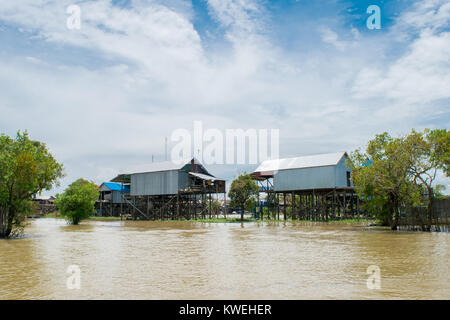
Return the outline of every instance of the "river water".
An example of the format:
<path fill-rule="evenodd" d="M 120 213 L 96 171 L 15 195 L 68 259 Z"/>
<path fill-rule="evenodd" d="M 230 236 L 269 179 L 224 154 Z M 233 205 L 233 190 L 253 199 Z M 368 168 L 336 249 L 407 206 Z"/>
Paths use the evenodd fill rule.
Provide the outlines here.
<path fill-rule="evenodd" d="M 118 221 L 111 222 L 87 221 L 78 226 L 67 225 L 62 219 L 38 219 L 30 222 L 22 239 L 0 240 L 0 299 L 450 299 L 449 269 L 450 257 L 450 233 L 395 232 L 379 228 L 370 228 L 355 224 L 333 223 L 247 223 L 243 224 Z M 67 289 L 67 280 L 71 275 L 66 271 L 71 264 L 80 267 L 80 289 Z M 368 266 L 377 266 L 380 271 L 380 289 L 368 289 Z"/>

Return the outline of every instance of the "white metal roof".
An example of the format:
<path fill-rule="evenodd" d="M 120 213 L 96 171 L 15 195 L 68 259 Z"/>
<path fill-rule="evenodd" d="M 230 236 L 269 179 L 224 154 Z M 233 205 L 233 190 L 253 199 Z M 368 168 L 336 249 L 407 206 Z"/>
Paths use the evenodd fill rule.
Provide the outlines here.
<path fill-rule="evenodd" d="M 223 180 L 225 179 L 220 179 L 213 176 L 200 173 L 189 172 L 190 175 L 197 177 L 204 180 L 209 180 L 213 181 L 218 180 Z"/>
<path fill-rule="evenodd" d="M 35 200 L 52 200 L 56 198 L 52 196 L 36 196 Z"/>
<path fill-rule="evenodd" d="M 333 153 L 313 155 L 291 158 L 278 159 L 270 160 L 263 161 L 259 166 L 254 172 L 272 172 L 281 170 L 296 169 L 315 167 L 328 166 L 333 165 L 337 165 L 342 158 L 347 152 L 336 152 L 338 153 Z"/>

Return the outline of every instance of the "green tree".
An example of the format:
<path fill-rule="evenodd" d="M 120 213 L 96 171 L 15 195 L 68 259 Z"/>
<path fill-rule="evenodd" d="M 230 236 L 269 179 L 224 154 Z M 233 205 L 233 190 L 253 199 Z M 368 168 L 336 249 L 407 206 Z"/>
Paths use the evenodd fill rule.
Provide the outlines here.
<path fill-rule="evenodd" d="M 212 209 L 215 217 L 216 216 L 220 213 L 220 212 L 222 205 L 221 207 L 221 203 L 217 200 L 215 199 L 213 200 L 212 201 Z"/>
<path fill-rule="evenodd" d="M 97 185 L 93 182 L 82 179 L 79 179 L 70 184 L 63 194 L 59 194 L 56 196 L 55 205 L 60 210 L 60 214 L 66 218 L 66 220 L 75 225 L 79 224 L 80 220 L 87 219 L 91 214 L 95 213 L 95 201 L 98 197 L 99 193 Z"/>
<path fill-rule="evenodd" d="M 396 229 L 398 221 L 400 206 L 408 196 L 407 188 L 412 184 L 406 180 L 407 172 L 406 174 L 407 165 L 403 160 L 404 154 L 396 152 L 397 142 L 387 133 L 376 135 L 374 139 L 370 140 L 365 151 L 356 150 L 350 155 L 348 164 L 352 167 L 352 177 L 355 189 L 359 196 L 366 200 L 366 208 L 370 213 L 378 218 L 384 224 L 389 224 L 392 229 Z"/>
<path fill-rule="evenodd" d="M 401 138 L 402 146 L 400 150 L 408 156 L 406 160 L 408 164 L 407 174 L 411 176 L 413 183 L 423 190 L 427 200 L 427 216 L 428 224 L 427 229 L 431 228 L 432 222 L 432 206 L 435 188 L 433 186 L 438 170 L 443 170 L 448 177 L 449 172 L 450 144 L 450 132 L 445 129 L 441 129 L 431 130 L 427 129 L 423 132 L 417 132 L 413 129 L 410 134 L 403 138 Z"/>
<path fill-rule="evenodd" d="M 26 213 L 32 208 L 31 203 L 32 197 L 40 193 L 45 190 L 50 190 L 54 185 L 58 185 L 60 179 L 63 175 L 63 166 L 57 162 L 48 150 L 46 145 L 38 141 L 30 140 L 28 133 L 26 131 L 22 134 L 19 130 L 15 139 L 3 134 L 0 135 L 0 238 L 6 238 L 21 232 L 26 217 Z"/>
<path fill-rule="evenodd" d="M 241 173 L 232 183 L 228 195 L 231 201 L 231 206 L 235 206 L 241 209 L 241 220 L 243 220 L 244 210 L 250 211 L 254 204 L 259 192 L 259 187 L 251 177 L 249 174 Z"/>
<path fill-rule="evenodd" d="M 356 192 L 365 200 L 366 209 L 383 222 L 390 225 L 392 229 L 396 229 L 398 224 L 400 208 L 408 205 L 415 206 L 423 203 L 424 195 L 426 195 L 428 210 L 428 225 L 426 229 L 431 227 L 431 209 L 434 189 L 433 185 L 437 170 L 442 170 L 448 174 L 449 152 L 449 132 L 445 130 L 426 130 L 422 132 L 417 132 L 413 129 L 409 135 L 393 138 L 387 133 L 376 135 L 374 139 L 370 140 L 365 151 L 356 150 L 350 156 L 349 164 L 352 169 L 352 177 Z"/>

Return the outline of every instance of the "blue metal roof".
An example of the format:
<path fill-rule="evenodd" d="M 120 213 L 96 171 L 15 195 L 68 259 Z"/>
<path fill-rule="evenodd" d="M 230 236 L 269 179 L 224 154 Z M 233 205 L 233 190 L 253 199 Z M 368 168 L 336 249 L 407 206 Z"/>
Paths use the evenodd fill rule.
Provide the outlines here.
<path fill-rule="evenodd" d="M 373 161 L 369 159 L 370 160 L 368 160 L 362 164 L 362 167 L 366 167 L 371 166 L 374 162 Z"/>
<path fill-rule="evenodd" d="M 111 191 L 122 191 L 122 193 L 129 193 L 130 191 L 130 186 L 128 185 L 123 185 L 119 183 L 109 182 L 104 182 L 103 184 L 107 186 Z"/>
<path fill-rule="evenodd" d="M 109 182 L 105 182 L 104 185 L 105 185 L 110 189 L 113 191 L 118 191 L 122 190 L 122 185 L 118 183 Z"/>

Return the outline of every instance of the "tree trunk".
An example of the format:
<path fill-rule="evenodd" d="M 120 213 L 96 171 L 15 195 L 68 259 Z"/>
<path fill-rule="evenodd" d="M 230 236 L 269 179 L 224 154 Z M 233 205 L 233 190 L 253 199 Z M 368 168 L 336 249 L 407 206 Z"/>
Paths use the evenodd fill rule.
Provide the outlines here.
<path fill-rule="evenodd" d="M 391 230 L 397 230 L 398 224 L 398 202 L 395 196 L 395 195 L 390 194 L 390 199 L 388 207 L 389 208 L 388 215 L 391 228 Z M 394 215 L 394 217 L 391 216 Z"/>
<path fill-rule="evenodd" d="M 4 207 L 0 208 L 0 238 L 8 238 L 10 235 L 12 231 L 12 214 L 7 207 Z"/>
<path fill-rule="evenodd" d="M 399 219 L 399 212 L 398 212 L 399 210 L 398 205 L 395 205 L 394 208 L 394 218 L 393 225 L 391 227 L 392 230 L 396 230 L 398 229 Z"/>
<path fill-rule="evenodd" d="M 390 222 L 389 211 L 390 213 L 389 205 L 383 204 L 378 210 L 382 211 L 378 218 L 381 224 L 381 226 L 390 226 Z"/>
<path fill-rule="evenodd" d="M 388 224 L 392 229 L 393 223 L 393 217 L 392 219 L 393 213 L 393 207 L 391 202 L 390 200 L 387 204 L 387 218 Z"/>
<path fill-rule="evenodd" d="M 9 210 L 9 212 L 7 220 L 7 225 L 6 232 L 8 238 L 11 234 L 13 226 L 13 222 L 16 214 L 16 210 L 14 207 L 10 207 Z"/>
<path fill-rule="evenodd" d="M 428 192 L 428 201 L 427 212 L 427 216 L 428 222 L 427 231 L 431 231 L 432 221 L 432 189 L 428 187 L 427 186 Z"/>
<path fill-rule="evenodd" d="M 0 238 L 2 238 L 6 237 L 6 208 L 2 208 L 4 207 L 0 208 Z"/>

